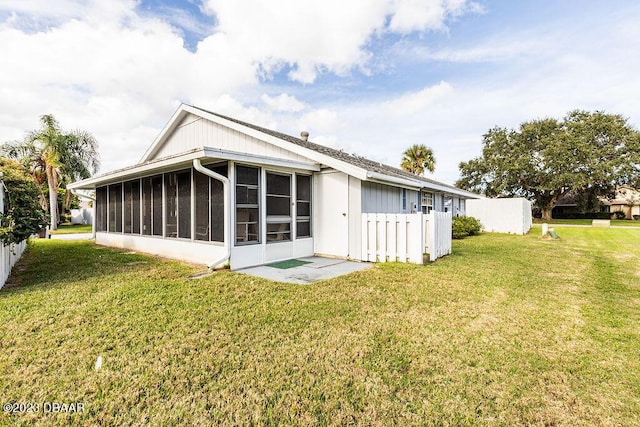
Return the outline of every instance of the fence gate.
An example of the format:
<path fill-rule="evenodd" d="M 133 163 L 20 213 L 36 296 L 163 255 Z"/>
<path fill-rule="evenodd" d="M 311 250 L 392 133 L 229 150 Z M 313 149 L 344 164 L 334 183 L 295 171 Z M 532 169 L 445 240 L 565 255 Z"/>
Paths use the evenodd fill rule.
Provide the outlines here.
<path fill-rule="evenodd" d="M 423 255 L 428 252 L 430 261 L 434 261 L 438 258 L 451 253 L 451 213 L 433 212 L 427 214 L 418 213 L 412 214 L 392 214 L 370 213 L 362 214 L 362 260 L 376 262 L 409 262 L 419 264 L 423 263 Z"/>

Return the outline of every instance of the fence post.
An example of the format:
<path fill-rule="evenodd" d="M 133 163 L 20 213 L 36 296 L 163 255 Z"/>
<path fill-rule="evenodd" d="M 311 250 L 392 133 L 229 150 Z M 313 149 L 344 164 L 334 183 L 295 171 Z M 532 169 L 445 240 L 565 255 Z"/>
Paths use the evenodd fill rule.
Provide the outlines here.
<path fill-rule="evenodd" d="M 376 219 L 377 239 L 378 243 L 377 248 L 377 257 L 376 257 L 379 262 L 387 262 L 387 214 L 376 214 Z"/>

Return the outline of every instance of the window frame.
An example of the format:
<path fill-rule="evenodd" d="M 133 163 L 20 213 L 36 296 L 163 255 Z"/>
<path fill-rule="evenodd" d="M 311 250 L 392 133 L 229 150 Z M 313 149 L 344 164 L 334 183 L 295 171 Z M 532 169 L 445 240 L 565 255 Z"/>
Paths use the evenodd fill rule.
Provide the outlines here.
<path fill-rule="evenodd" d="M 421 212 L 426 214 L 430 213 L 433 209 L 434 205 L 434 193 L 422 190 L 420 192 L 421 208 Z M 424 203 L 426 199 L 427 203 Z M 428 203 L 429 201 L 430 199 L 430 203 Z"/>

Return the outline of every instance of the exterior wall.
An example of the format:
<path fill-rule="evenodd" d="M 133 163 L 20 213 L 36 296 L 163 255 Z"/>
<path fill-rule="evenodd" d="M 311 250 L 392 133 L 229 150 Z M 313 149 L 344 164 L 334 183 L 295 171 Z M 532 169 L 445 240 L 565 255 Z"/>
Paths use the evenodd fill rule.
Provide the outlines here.
<path fill-rule="evenodd" d="M 308 257 L 314 255 L 314 238 L 303 238 L 301 239 L 296 239 L 290 242 L 248 245 L 244 246 L 235 246 L 231 248 L 231 269 L 235 270 L 293 258 Z"/>
<path fill-rule="evenodd" d="M 419 191 L 406 189 L 406 208 L 403 210 L 402 188 L 366 181 L 362 181 L 361 187 L 362 189 L 362 213 L 411 213 L 414 203 L 417 207 L 416 212 L 420 210 L 420 196 Z"/>
<path fill-rule="evenodd" d="M 442 193 L 434 193 L 434 204 L 433 208 L 435 211 L 442 212 L 444 211 L 444 197 Z"/>
<path fill-rule="evenodd" d="M 626 217 L 626 219 L 633 219 L 634 214 L 635 215 L 640 215 L 640 205 L 636 205 L 630 206 L 627 204 L 623 204 L 615 205 L 617 204 L 612 204 L 610 210 L 612 214 L 616 212 L 617 211 L 621 211 L 625 213 Z"/>
<path fill-rule="evenodd" d="M 451 211 L 453 216 L 464 216 L 466 211 L 466 206 L 465 199 L 460 197 L 453 197 L 452 200 L 452 206 Z"/>
<path fill-rule="evenodd" d="M 160 237 L 141 236 L 137 235 L 113 233 L 96 232 L 96 243 L 101 245 L 138 251 L 151 254 L 183 261 L 198 264 L 208 264 L 222 258 L 225 254 L 225 250 L 222 245 L 211 243 L 202 243 L 195 241 L 188 240 L 168 239 Z"/>
<path fill-rule="evenodd" d="M 360 259 L 360 255 L 362 252 L 362 219 L 362 181 L 356 178 L 349 176 L 349 204 L 348 208 L 349 222 L 349 247 L 348 258 L 355 259 Z"/>
<path fill-rule="evenodd" d="M 304 157 L 249 136 L 194 115 L 190 114 L 181 123 L 154 156 L 155 159 L 185 152 L 192 149 L 203 147 L 209 147 L 260 156 L 297 161 L 309 162 L 310 160 Z"/>

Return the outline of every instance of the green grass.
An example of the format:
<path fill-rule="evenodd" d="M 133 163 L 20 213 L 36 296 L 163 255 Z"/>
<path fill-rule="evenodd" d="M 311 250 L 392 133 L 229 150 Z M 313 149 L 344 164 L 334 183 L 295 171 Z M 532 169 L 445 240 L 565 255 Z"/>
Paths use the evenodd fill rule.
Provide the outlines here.
<path fill-rule="evenodd" d="M 538 218 L 534 218 L 534 223 L 539 224 L 545 223 L 552 224 L 560 224 L 583 225 L 592 225 L 592 219 L 553 219 L 550 221 L 544 221 Z M 640 221 L 634 220 L 611 220 L 611 226 L 621 226 L 640 227 Z"/>
<path fill-rule="evenodd" d="M 95 246 L 91 242 L 38 240 L 31 244 L 11 281 L 12 286 L 0 292 L 0 344 L 0 395 L 3 401 L 81 401 L 87 408 L 83 414 L 0 414 L 0 424 L 79 425 L 236 425 L 240 424 L 275 425 L 639 425 L 640 415 L 640 229 L 567 228 L 560 230 L 561 241 L 540 240 L 538 227 L 528 236 L 486 234 L 454 242 L 454 254 L 425 266 L 393 263 L 306 286 L 277 283 L 226 271 L 198 280 L 187 279 L 198 267 Z M 100 354 L 105 362 L 97 373 L 93 365 Z"/>
<path fill-rule="evenodd" d="M 59 225 L 57 230 L 50 230 L 50 234 L 67 234 L 88 233 L 92 233 L 92 225 L 73 225 L 69 223 L 65 223 Z"/>

